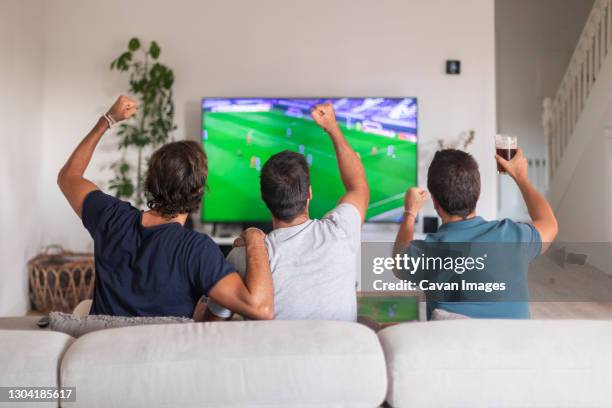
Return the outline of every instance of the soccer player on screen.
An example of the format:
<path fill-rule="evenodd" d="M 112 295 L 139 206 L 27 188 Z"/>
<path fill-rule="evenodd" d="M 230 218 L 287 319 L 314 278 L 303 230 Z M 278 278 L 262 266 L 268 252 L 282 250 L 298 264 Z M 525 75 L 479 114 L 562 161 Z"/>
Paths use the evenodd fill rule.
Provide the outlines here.
<path fill-rule="evenodd" d="M 306 157 L 307 163 L 309 167 L 312 167 L 313 161 L 313 156 L 312 154 L 308 154 Z"/>
<path fill-rule="evenodd" d="M 274 229 L 266 238 L 275 291 L 275 319 L 301 320 L 306 319 L 357 321 L 356 282 L 361 226 L 364 221 L 369 201 L 369 191 L 364 168 L 357 154 L 348 143 L 337 123 L 334 109 L 330 103 L 314 106 L 311 113 L 314 120 L 329 135 L 335 150 L 341 179 L 346 191 L 335 208 L 320 220 L 309 218 L 309 206 L 313 193 L 311 188 L 308 162 L 302 154 L 286 150 L 271 157 L 263 166 L 260 179 L 261 195 L 272 215 Z M 228 259 L 238 270 L 245 271 L 245 248 L 237 247 L 229 254 Z M 232 313 L 209 300 L 207 312 L 221 318 L 229 318 Z"/>

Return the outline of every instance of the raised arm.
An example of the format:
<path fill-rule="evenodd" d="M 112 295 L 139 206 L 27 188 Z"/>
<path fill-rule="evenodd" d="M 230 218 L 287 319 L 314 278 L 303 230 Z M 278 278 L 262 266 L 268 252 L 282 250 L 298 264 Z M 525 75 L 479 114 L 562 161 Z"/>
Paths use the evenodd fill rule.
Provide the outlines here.
<path fill-rule="evenodd" d="M 414 238 L 414 228 L 417 215 L 422 208 L 429 196 L 429 193 L 423 189 L 417 187 L 413 187 L 408 190 L 405 195 L 403 218 L 394 243 L 393 252 L 393 256 L 404 254 L 410 245 Z M 394 270 L 394 274 L 401 279 L 396 270 Z"/>
<path fill-rule="evenodd" d="M 221 280 L 210 290 L 209 295 L 215 302 L 232 311 L 253 319 L 262 320 L 269 320 L 274 318 L 274 290 L 267 249 L 265 243 L 265 235 L 262 231 L 255 228 L 249 228 L 242 233 L 241 237 L 246 247 L 247 265 L 246 276 L 244 281 L 238 273 L 229 274 Z"/>
<path fill-rule="evenodd" d="M 515 181 L 519 188 L 524 199 L 533 225 L 538 231 L 542 240 L 542 254 L 546 251 L 554 240 L 558 232 L 558 226 L 556 218 L 552 209 L 548 202 L 535 188 L 530 182 L 528 178 L 528 165 L 527 160 L 523 154 L 522 149 L 518 149 L 517 153 L 512 160 L 508 161 L 498 155 L 495 156 L 496 160 Z"/>
<path fill-rule="evenodd" d="M 57 180 L 59 186 L 62 192 L 78 216 L 81 217 L 83 202 L 88 193 L 99 188 L 94 183 L 83 177 L 92 157 L 94 151 L 100 140 L 106 131 L 110 126 L 108 121 L 102 116 L 93 128 L 78 145 L 60 171 Z M 136 102 L 123 95 L 117 99 L 107 114 L 113 121 L 118 122 L 129 118 L 136 112 L 137 108 Z"/>
<path fill-rule="evenodd" d="M 365 218 L 369 201 L 369 189 L 364 168 L 358 155 L 347 142 L 338 125 L 333 107 L 331 103 L 325 103 L 314 107 L 311 112 L 314 121 L 326 131 L 332 140 L 336 154 L 340 175 L 346 191 L 340 201 L 342 203 L 349 203 L 355 206 L 359 211 L 363 222 Z"/>

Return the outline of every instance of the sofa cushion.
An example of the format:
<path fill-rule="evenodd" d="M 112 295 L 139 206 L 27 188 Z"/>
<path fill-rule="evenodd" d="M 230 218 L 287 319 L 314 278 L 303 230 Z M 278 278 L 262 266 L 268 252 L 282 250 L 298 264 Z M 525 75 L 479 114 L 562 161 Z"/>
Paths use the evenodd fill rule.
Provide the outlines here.
<path fill-rule="evenodd" d="M 92 315 L 80 316 L 58 312 L 51 312 L 49 316 L 50 318 L 50 329 L 54 331 L 62 332 L 76 338 L 93 331 L 106 329 L 140 325 L 183 323 L 189 323 L 194 321 L 192 319 L 180 317 L 131 317 L 98 315 Z"/>
<path fill-rule="evenodd" d="M 74 407 L 140 406 L 153 407 L 229 407 L 262 406 L 270 407 L 315 406 L 377 407 L 384 400 L 386 389 L 386 373 L 383 353 L 375 333 L 364 326 L 355 323 L 315 321 L 278 321 L 260 322 L 248 321 L 145 326 L 106 330 L 88 334 L 78 339 L 66 354 L 61 367 L 61 382 L 77 387 L 78 397 Z"/>
<path fill-rule="evenodd" d="M 379 337 L 386 356 L 389 382 L 387 401 L 394 407 L 438 407 L 442 406 L 463 407 L 585 407 L 608 406 L 612 400 L 612 389 L 609 385 L 609 373 L 612 366 L 612 350 L 609 343 L 612 338 L 612 322 L 594 321 L 524 321 L 468 319 L 461 320 L 403 324 L 379 331 Z"/>
<path fill-rule="evenodd" d="M 62 356 L 74 339 L 66 334 L 53 332 L 46 330 L 2 330 L 0 332 L 0 385 L 4 387 L 18 386 L 47 387 L 58 387 L 58 372 Z M 25 408 L 30 406 L 39 407 L 57 406 L 57 402 L 51 403 L 32 402 L 32 403 L 19 403 L 14 405 Z"/>

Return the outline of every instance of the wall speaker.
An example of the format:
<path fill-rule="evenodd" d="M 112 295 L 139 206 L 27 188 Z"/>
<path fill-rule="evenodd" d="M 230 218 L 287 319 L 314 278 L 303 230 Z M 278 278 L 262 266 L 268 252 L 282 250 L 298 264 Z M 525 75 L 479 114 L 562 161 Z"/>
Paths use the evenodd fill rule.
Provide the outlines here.
<path fill-rule="evenodd" d="M 437 232 L 438 228 L 438 217 L 423 217 L 423 233 L 433 233 Z"/>

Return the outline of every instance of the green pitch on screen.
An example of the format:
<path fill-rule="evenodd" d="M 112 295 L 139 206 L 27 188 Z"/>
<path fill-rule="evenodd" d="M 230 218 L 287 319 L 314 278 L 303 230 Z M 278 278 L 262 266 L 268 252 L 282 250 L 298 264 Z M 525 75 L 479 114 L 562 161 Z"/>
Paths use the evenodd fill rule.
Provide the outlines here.
<path fill-rule="evenodd" d="M 279 111 L 272 110 L 267 112 L 240 113 L 216 112 L 206 112 L 204 122 L 208 137 L 204 144 L 208 157 L 209 170 L 207 183 L 208 189 L 204 196 L 202 220 L 218 222 L 247 222 L 267 221 L 271 219 L 270 213 L 260 197 L 259 171 L 256 167 L 261 167 L 270 156 L 283 150 L 300 151 L 300 144 L 304 147 L 302 153 L 312 160 L 310 171 L 313 198 L 310 207 L 310 217 L 319 218 L 336 206 L 344 191 L 339 174 L 332 141 L 312 120 L 287 116 Z M 396 139 L 365 132 L 355 128 L 349 129 L 341 125 L 342 130 L 349 143 L 360 156 L 365 168 L 371 192 L 371 199 L 366 217 L 371 218 L 403 206 L 404 193 L 407 188 L 416 185 L 417 143 Z M 388 146 L 392 146 L 394 154 L 388 155 Z M 261 162 L 254 162 L 258 156 Z"/>
<path fill-rule="evenodd" d="M 366 316 L 374 320 L 379 323 L 388 323 L 410 321 L 418 320 L 418 298 L 410 296 L 360 296 L 358 299 L 358 316 Z"/>

